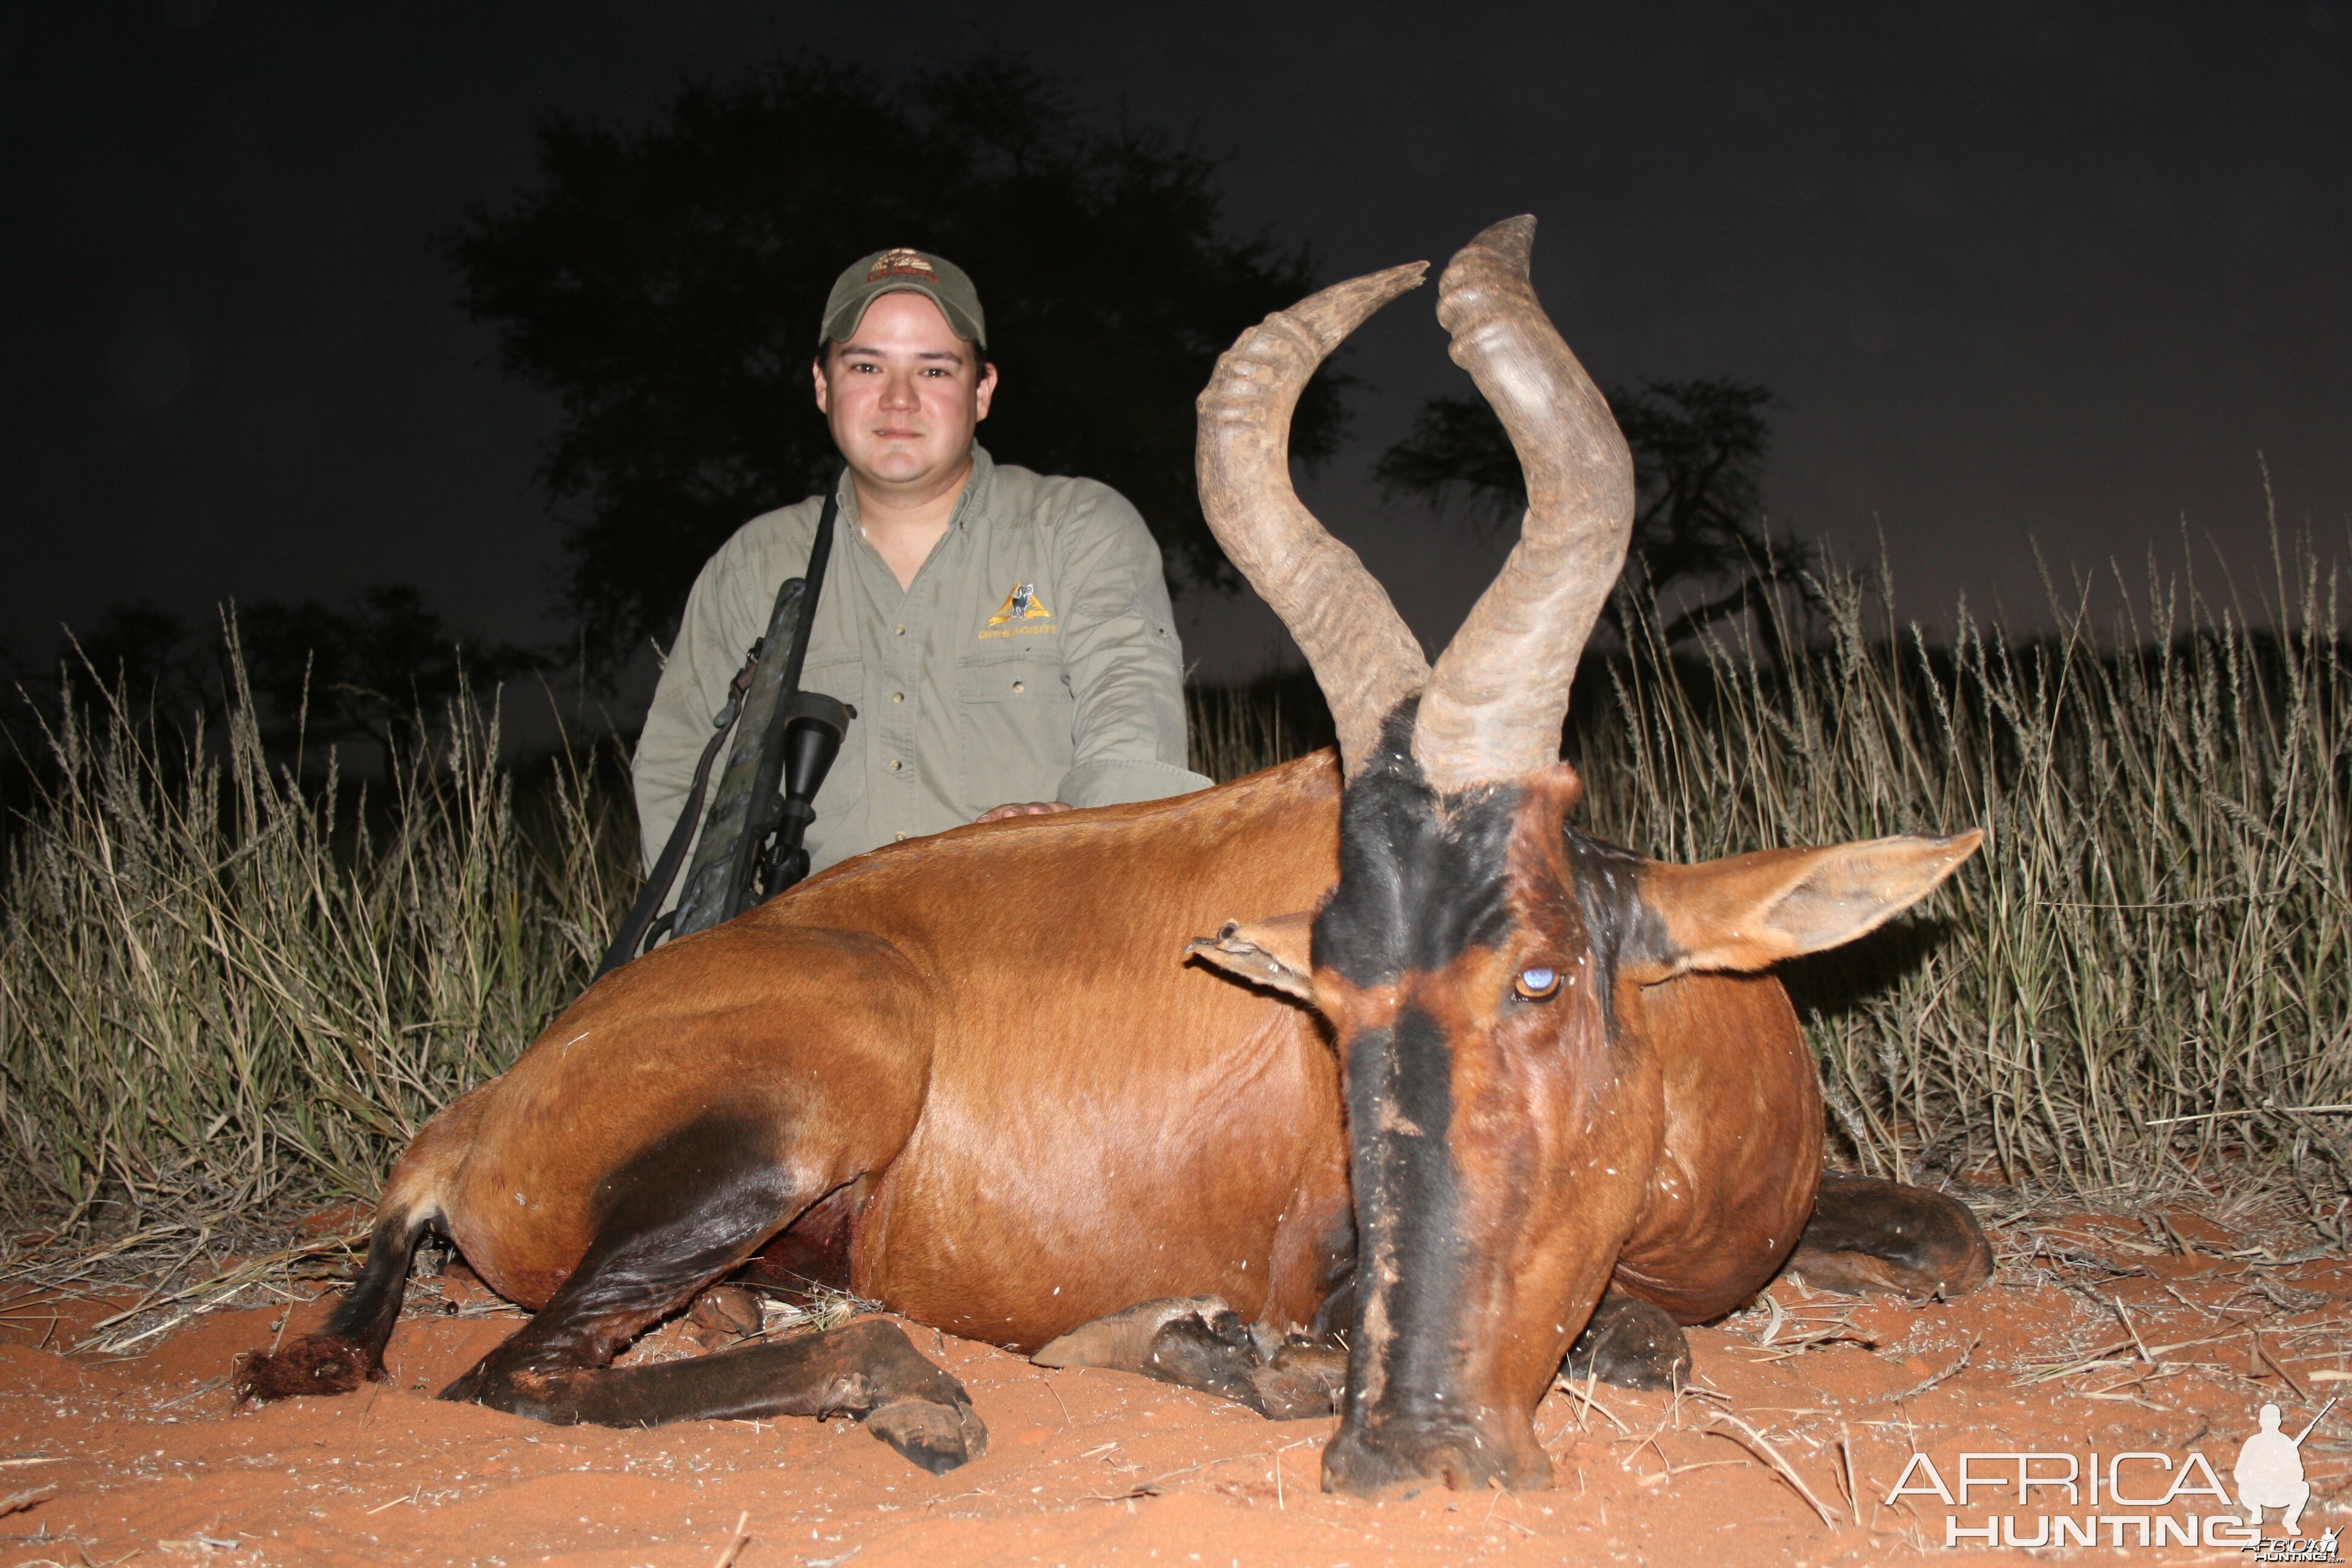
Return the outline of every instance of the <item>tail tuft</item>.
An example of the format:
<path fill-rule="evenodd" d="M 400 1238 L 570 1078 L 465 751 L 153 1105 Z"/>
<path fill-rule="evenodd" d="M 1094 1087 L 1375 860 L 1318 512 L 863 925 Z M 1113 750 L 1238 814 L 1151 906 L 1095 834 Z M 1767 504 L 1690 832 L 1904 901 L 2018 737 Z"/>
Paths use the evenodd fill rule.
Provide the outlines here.
<path fill-rule="evenodd" d="M 331 1395 L 352 1392 L 366 1381 L 382 1380 L 383 1370 L 363 1343 L 334 1335 L 312 1334 L 302 1337 L 275 1352 L 251 1352 L 239 1355 L 233 1368 L 232 1385 L 239 1402 L 265 1403 L 296 1395 Z"/>
<path fill-rule="evenodd" d="M 364 1382 L 384 1379 L 383 1357 L 404 1301 L 405 1282 L 415 1247 L 428 1226 L 429 1215 L 404 1205 L 381 1214 L 372 1236 L 366 1262 L 354 1284 L 323 1325 L 323 1331 L 307 1334 L 276 1351 L 246 1352 L 234 1364 L 231 1383 L 239 1401 L 265 1402 L 298 1395 L 329 1395 L 352 1392 Z"/>

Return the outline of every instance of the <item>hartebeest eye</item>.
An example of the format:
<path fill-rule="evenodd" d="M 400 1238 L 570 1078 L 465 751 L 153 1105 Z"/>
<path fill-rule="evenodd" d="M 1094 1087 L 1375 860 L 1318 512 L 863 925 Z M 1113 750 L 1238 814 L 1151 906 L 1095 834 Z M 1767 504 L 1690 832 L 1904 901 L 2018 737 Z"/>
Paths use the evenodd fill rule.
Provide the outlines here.
<path fill-rule="evenodd" d="M 1549 967 L 1534 966 L 1522 970 L 1514 982 L 1514 993 L 1525 1000 L 1542 1000 L 1549 998 L 1559 989 L 1560 977 L 1557 971 Z"/>

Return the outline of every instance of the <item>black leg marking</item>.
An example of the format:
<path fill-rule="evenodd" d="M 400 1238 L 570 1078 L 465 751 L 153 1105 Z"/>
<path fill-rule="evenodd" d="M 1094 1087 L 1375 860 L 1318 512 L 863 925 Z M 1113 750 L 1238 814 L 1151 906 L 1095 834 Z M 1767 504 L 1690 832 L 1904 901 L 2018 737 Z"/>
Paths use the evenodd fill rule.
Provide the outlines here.
<path fill-rule="evenodd" d="M 1346 1351 L 1337 1343 L 1283 1337 L 1261 1326 L 1247 1325 L 1217 1297 L 1153 1300 L 1081 1326 L 1039 1351 L 1033 1360 L 1046 1366 L 1087 1365 L 1129 1372 L 1234 1401 L 1272 1419 L 1287 1420 L 1334 1414 L 1346 1380 Z"/>
<path fill-rule="evenodd" d="M 422 1215 L 405 1215 L 382 1217 L 374 1228 L 362 1270 L 322 1329 L 272 1352 L 248 1352 L 237 1357 L 232 1374 L 234 1390 L 240 1400 L 267 1401 L 299 1394 L 332 1394 L 351 1392 L 365 1382 L 383 1379 L 383 1354 L 401 1310 L 414 1250 L 430 1226 Z"/>
<path fill-rule="evenodd" d="M 683 1420 L 844 1414 L 866 1419 L 870 1430 L 921 1468 L 940 1474 L 985 1451 L 986 1435 L 959 1382 L 917 1352 L 896 1325 L 873 1319 L 819 1335 L 656 1365 L 612 1370 L 608 1362 L 635 1335 L 737 1266 L 809 1201 L 793 1193 L 772 1154 L 773 1131 L 763 1123 L 706 1121 L 676 1132 L 614 1173 L 605 1183 L 596 1238 L 572 1276 L 532 1320 L 441 1394 L 553 1423 L 637 1426 Z"/>
<path fill-rule="evenodd" d="M 1993 1273 L 1994 1258 L 1989 1241 L 1968 1206 L 1949 1197 L 1895 1183 L 1824 1172 L 1814 1213 L 1784 1271 L 1813 1288 L 1849 1292 L 1887 1292 L 1917 1299 L 1955 1297 L 1981 1286 Z"/>
<path fill-rule="evenodd" d="M 637 1334 L 737 1264 L 800 1207 L 772 1154 L 773 1129 L 762 1123 L 710 1118 L 675 1131 L 606 1177 L 600 1186 L 597 1234 L 576 1269 L 529 1323 L 441 1394 L 444 1399 L 528 1411 L 541 1381 L 583 1369 L 602 1368 Z"/>
<path fill-rule="evenodd" d="M 1665 1390 L 1688 1383 L 1692 1367 L 1691 1351 L 1682 1328 L 1662 1308 L 1612 1289 L 1604 1294 L 1582 1332 L 1571 1346 L 1561 1368 L 1563 1375 L 1577 1382 L 1593 1378 L 1614 1386 L 1647 1390 Z"/>

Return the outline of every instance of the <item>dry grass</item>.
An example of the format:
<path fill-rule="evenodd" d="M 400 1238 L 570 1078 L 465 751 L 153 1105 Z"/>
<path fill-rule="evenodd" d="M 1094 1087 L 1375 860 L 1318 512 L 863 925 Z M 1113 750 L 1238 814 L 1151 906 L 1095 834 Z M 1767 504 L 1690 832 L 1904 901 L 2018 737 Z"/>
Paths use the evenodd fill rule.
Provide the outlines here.
<path fill-rule="evenodd" d="M 54 1229 L 115 1228 L 144 1215 L 226 1217 L 330 1195 L 372 1194 L 392 1156 L 425 1118 L 464 1089 L 496 1072 L 584 982 L 627 889 L 615 871 L 627 830 L 580 769 L 559 770 L 545 795 L 543 832 L 525 834 L 498 752 L 497 717 L 460 705 L 432 731 L 417 730 L 373 801 L 327 769 L 307 776 L 266 756 L 248 696 L 240 689 L 223 733 L 172 736 L 112 696 L 93 711 L 70 704 L 48 726 L 37 799 L 11 837 L 0 910 L 0 1168 L 12 1210 L 45 1212 Z"/>
<path fill-rule="evenodd" d="M 1188 715 L 1188 767 L 1222 784 L 1301 754 L 1328 741 L 1328 733 L 1318 736 L 1309 724 L 1324 717 L 1318 707 L 1309 713 L 1298 710 L 1309 703 L 1319 703 L 1319 697 L 1285 701 L 1284 681 L 1270 679 L 1238 687 L 1188 687 L 1186 693 Z"/>
<path fill-rule="evenodd" d="M 2352 672 L 2336 580 L 2305 552 L 2252 618 L 2153 577 L 2142 598 L 2153 619 L 2123 618 L 2095 637 L 2080 591 L 2056 603 L 2063 629 L 2027 645 L 1966 617 L 1948 650 L 1893 620 L 1889 585 L 1843 578 L 1822 584 L 1828 635 L 1807 642 L 1776 618 L 1748 646 L 1718 641 L 1680 664 L 1646 644 L 1617 672 L 1616 710 L 1577 740 L 1594 830 L 1666 858 L 1698 859 L 1748 848 L 1984 826 L 1989 844 L 1926 912 L 1855 947 L 1795 966 L 1790 977 L 1823 1065 L 1835 1128 L 1864 1167 L 1891 1176 L 1985 1162 L 2013 1181 L 2111 1202 L 2171 1186 L 2297 1193 L 2330 1211 L 2351 1188 L 2352 957 Z"/>
<path fill-rule="evenodd" d="M 2021 646 L 1972 621 L 1945 650 L 1894 619 L 1885 582 L 1824 582 L 1825 636 L 1780 621 L 1677 660 L 1647 642 L 1591 677 L 1570 749 L 1589 781 L 1588 826 L 1652 854 L 1691 860 L 1754 847 L 1984 826 L 1990 844 L 1925 914 L 1790 973 L 1822 1061 L 1835 1129 L 1861 1166 L 1897 1176 L 1977 1165 L 2049 1190 L 2112 1202 L 2182 1187 L 2303 1205 L 2339 1243 L 2352 1151 L 2352 682 L 2335 582 L 2309 560 L 2284 571 L 2262 624 L 2158 582 L 2153 618 L 2095 629 L 2071 612 L 2058 635 Z M 630 889 L 627 805 L 582 766 L 561 767 L 519 807 L 514 777 L 499 764 L 496 716 L 462 708 L 415 731 L 373 795 L 268 757 L 241 693 L 222 731 L 174 738 L 117 697 L 52 720 L 37 800 L 13 830 L 0 897 L 0 1174 L 12 1215 L 43 1216 L 54 1249 L 103 1234 L 152 1265 L 211 1244 L 241 1214 L 373 1192 L 397 1147 L 437 1108 L 502 1067 L 583 984 Z M 1195 693 L 1193 765 L 1228 778 L 1304 749 L 1315 715 L 1286 711 L 1268 682 L 1253 693 Z"/>

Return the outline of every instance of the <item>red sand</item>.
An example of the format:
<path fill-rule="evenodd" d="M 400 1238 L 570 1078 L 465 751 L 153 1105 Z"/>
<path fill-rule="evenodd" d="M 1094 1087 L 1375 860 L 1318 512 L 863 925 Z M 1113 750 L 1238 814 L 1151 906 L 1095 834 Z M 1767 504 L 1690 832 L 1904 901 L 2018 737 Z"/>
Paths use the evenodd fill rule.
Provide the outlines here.
<path fill-rule="evenodd" d="M 2281 1404 L 2292 1434 L 2333 1394 L 2352 1394 L 2352 1259 L 2333 1256 L 2280 1267 L 2221 1254 L 2249 1239 L 2176 1215 L 2193 1253 L 2156 1247 L 2136 1222 L 2081 1215 L 2008 1226 L 2000 1278 L 1964 1301 L 1924 1306 L 1774 1290 L 1790 1316 L 1765 1344 L 1767 1309 L 1692 1333 L 1698 1379 L 1720 1398 L 1596 1391 L 1597 1409 L 1556 1390 L 1538 1414 L 1558 1480 L 1543 1494 L 1421 1492 L 1372 1504 L 1321 1495 L 1318 1465 L 1332 1420 L 1274 1424 L 1222 1402 L 1118 1373 L 1042 1370 L 990 1347 L 909 1330 L 965 1383 L 992 1436 L 985 1458 L 933 1479 L 847 1422 L 708 1423 L 643 1431 L 553 1427 L 429 1397 L 520 1321 L 411 1311 L 390 1348 L 394 1380 L 353 1395 L 236 1412 L 224 1385 L 232 1355 L 275 1337 L 278 1310 L 226 1310 L 186 1325 L 131 1360 L 58 1352 L 116 1303 L 14 1304 L 0 1333 L 0 1499 L 56 1489 L 0 1518 L 0 1564 L 205 1563 L 736 1565 L 752 1568 L 988 1563 L 1429 1564 L 1467 1563 L 1863 1563 L 1914 1555 L 2020 1562 L 2017 1549 L 1944 1548 L 1947 1514 L 1970 1528 L 2006 1513 L 2030 1539 L 2042 1514 L 2089 1515 L 2052 1490 L 2020 1509 L 2011 1489 L 1950 1510 L 1931 1495 L 1884 1501 L 1916 1447 L 1951 1481 L 1962 1451 L 2202 1453 L 2223 1485 L 2263 1402 Z M 2349 1398 L 2306 1441 L 2306 1536 L 2346 1524 L 2352 1440 Z M 1719 1410 L 1746 1422 L 1830 1510 L 1830 1524 L 1718 1421 Z M 2232 1547 L 2138 1549 L 2126 1528 L 2123 1550 L 2100 1542 L 2101 1559 L 2249 1561 Z M 2021 1385 L 2036 1366 L 2122 1343 L 2105 1366 Z M 1864 1341 L 1787 1352 L 1790 1339 L 1842 1316 Z M 2169 1512 L 2221 1512 L 2220 1499 L 2186 1496 Z M 296 1309 L 289 1333 L 324 1317 L 324 1299 Z M 2161 1491 L 2146 1460 L 2126 1484 Z"/>

